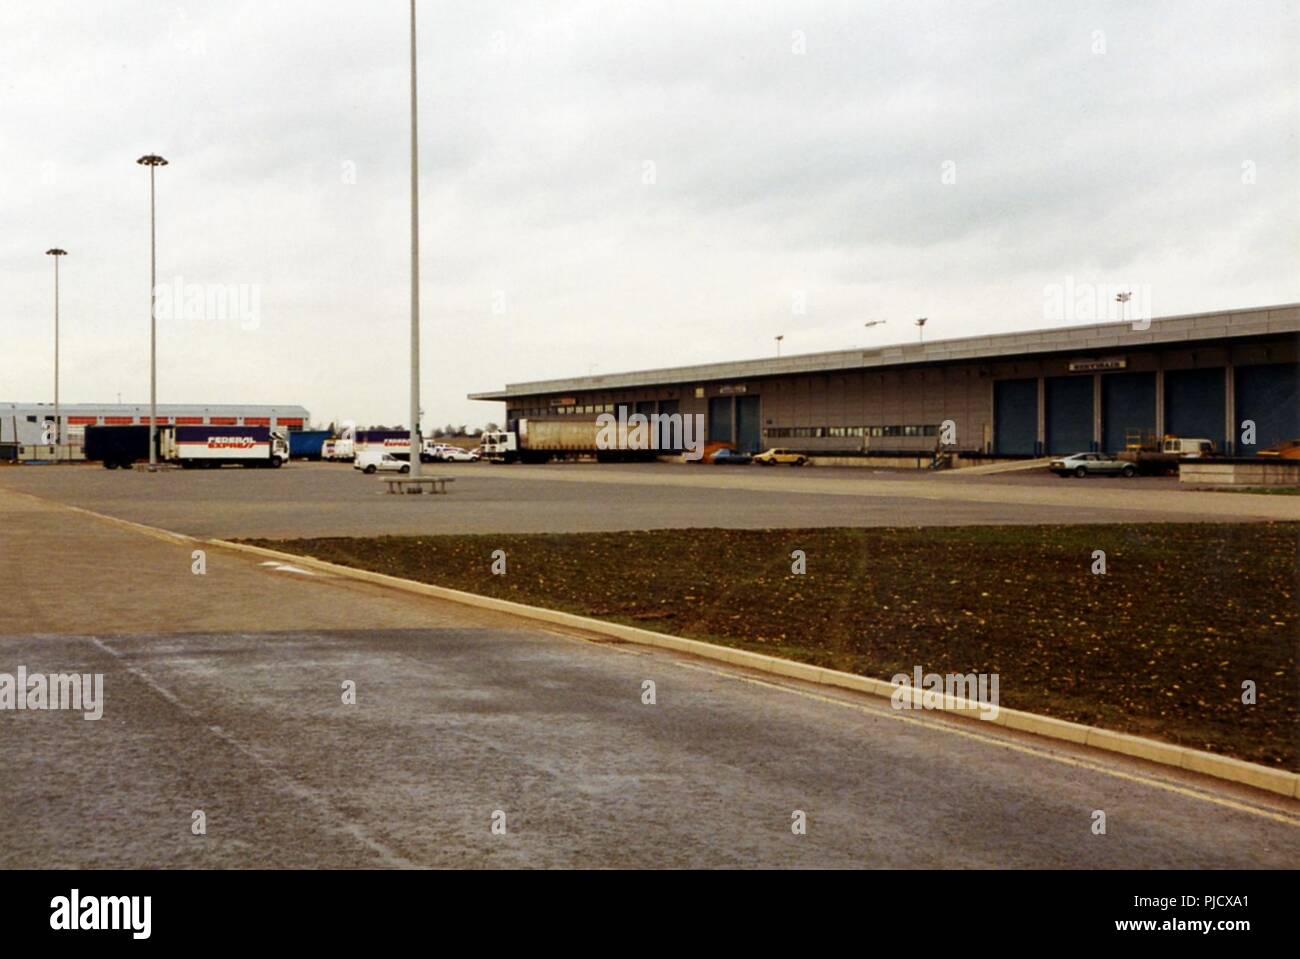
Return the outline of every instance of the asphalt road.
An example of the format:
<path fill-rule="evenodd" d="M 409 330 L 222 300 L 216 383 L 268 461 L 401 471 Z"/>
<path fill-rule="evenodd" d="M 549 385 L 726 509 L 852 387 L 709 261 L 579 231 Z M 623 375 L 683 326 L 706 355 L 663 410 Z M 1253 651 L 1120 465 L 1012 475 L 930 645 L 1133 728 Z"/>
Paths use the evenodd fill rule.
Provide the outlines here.
<path fill-rule="evenodd" d="M 0 488 L 16 489 L 191 535 L 284 538 L 336 535 L 581 532 L 690 527 L 767 528 L 1217 521 L 1300 519 L 1300 498 L 1190 491 L 1165 478 L 1063 480 L 1048 474 L 971 477 L 849 468 L 772 469 L 665 464 L 513 466 L 482 464 L 431 464 L 429 470 L 456 478 L 447 497 L 388 496 L 381 481 L 340 464 L 294 464 L 281 470 L 164 471 L 157 473 L 107 471 L 93 466 L 0 468 Z"/>
<path fill-rule="evenodd" d="M 591 641 L 508 617 L 327 576 L 276 569 L 244 555 L 211 550 L 204 575 L 192 573 L 194 543 L 128 527 L 0 489 L 0 574 L 8 592 L 0 638 L 0 672 L 99 672 L 105 677 L 104 716 L 91 722 L 72 712 L 1 712 L 0 867 L 816 866 L 823 867 L 1293 867 L 1300 858 L 1300 804 L 1146 764 L 930 714 L 895 714 L 883 700 L 817 690 L 659 651 Z M 794 810 L 807 813 L 807 835 L 790 832 Z M 357 705 L 342 704 L 341 683 L 356 682 Z M 642 704 L 642 681 L 656 682 L 657 704 Z M 1106 812 L 1106 835 L 1091 832 L 1095 809 Z M 207 834 L 190 832 L 195 810 L 206 814 Z M 505 835 L 491 833 L 497 811 L 505 815 Z"/>

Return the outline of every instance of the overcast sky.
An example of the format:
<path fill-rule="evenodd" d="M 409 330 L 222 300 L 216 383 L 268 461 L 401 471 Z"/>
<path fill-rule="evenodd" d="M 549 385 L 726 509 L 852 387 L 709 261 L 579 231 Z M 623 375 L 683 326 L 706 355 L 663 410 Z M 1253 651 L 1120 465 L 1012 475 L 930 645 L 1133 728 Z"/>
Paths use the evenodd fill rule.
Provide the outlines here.
<path fill-rule="evenodd" d="M 778 333 L 791 354 L 915 339 L 914 317 L 928 315 L 927 339 L 1039 328 L 1087 319 L 1047 315 L 1047 291 L 1065 284 L 1141 288 L 1156 315 L 1300 301 L 1299 6 L 1296 2 L 1146 3 L 587 2 L 420 2 L 423 392 L 426 425 L 499 420 L 501 407 L 464 398 L 509 382 L 772 355 Z M 43 251 L 62 246 L 62 398 L 68 402 L 148 399 L 148 174 L 135 158 L 156 151 L 172 163 L 158 172 L 158 282 L 242 290 L 256 316 L 180 315 L 159 322 L 159 401 L 303 403 L 318 421 L 406 422 L 409 294 L 407 3 L 397 0 L 354 2 L 170 2 L 3 0 L 0 28 L 0 401 L 52 398 L 52 260 Z"/>

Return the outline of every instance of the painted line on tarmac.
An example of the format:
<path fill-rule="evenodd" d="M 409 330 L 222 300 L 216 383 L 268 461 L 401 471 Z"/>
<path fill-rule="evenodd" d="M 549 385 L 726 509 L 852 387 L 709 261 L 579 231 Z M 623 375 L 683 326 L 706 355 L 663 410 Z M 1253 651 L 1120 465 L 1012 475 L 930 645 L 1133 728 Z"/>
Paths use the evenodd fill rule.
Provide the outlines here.
<path fill-rule="evenodd" d="M 938 730 L 973 740 L 1143 785 L 1276 821 L 1300 829 L 1300 819 L 1276 812 L 1147 776 L 1115 769 L 1090 762 L 958 728 L 945 723 L 935 723 L 911 716 L 902 715 L 896 710 L 868 706 L 757 678 L 675 659 L 679 666 L 812 699 L 876 716 L 919 725 L 924 728 Z"/>
<path fill-rule="evenodd" d="M 87 637 L 90 644 L 122 663 L 125 670 L 138 679 L 153 692 L 175 707 L 187 717 L 251 761 L 270 776 L 282 791 L 315 807 L 336 832 L 349 835 L 377 855 L 384 866 L 391 868 L 419 868 L 418 864 L 403 857 L 368 833 L 362 825 L 341 814 L 316 790 L 294 779 L 275 764 L 218 726 L 208 723 L 201 714 L 140 668 L 128 663 L 124 654 L 97 637 Z"/>

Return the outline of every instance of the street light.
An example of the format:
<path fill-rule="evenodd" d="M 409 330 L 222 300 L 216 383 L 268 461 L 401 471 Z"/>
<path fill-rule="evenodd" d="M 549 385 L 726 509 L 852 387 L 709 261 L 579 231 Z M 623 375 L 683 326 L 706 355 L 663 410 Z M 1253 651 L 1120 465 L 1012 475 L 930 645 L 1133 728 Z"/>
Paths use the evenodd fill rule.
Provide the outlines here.
<path fill-rule="evenodd" d="M 55 461 L 59 461 L 59 446 L 61 438 L 61 423 L 59 389 L 59 258 L 68 253 L 60 248 L 52 248 L 46 251 L 46 255 L 54 257 L 54 420 L 53 443 L 55 447 Z"/>
<path fill-rule="evenodd" d="M 411 264 L 410 397 L 410 477 L 421 476 L 419 409 L 420 380 L 419 375 L 419 342 L 420 338 L 419 309 L 419 223 L 417 105 L 417 60 L 415 0 L 410 0 L 410 84 L 411 218 Z"/>
<path fill-rule="evenodd" d="M 155 168 L 168 165 L 168 161 L 161 156 L 150 154 L 137 159 L 138 164 L 148 166 L 150 175 L 150 237 L 151 241 L 150 324 L 150 413 L 149 446 L 149 472 L 157 471 L 156 450 L 156 428 L 157 424 L 156 401 L 156 241 L 155 218 Z"/>
<path fill-rule="evenodd" d="M 889 321 L 886 320 L 873 320 L 864 322 L 864 328 L 869 328 L 885 324 Z"/>
<path fill-rule="evenodd" d="M 1121 306 L 1121 322 L 1126 321 L 1126 304 L 1131 299 L 1132 293 L 1131 292 L 1121 292 L 1116 295 L 1116 300 Z"/>
<path fill-rule="evenodd" d="M 928 318 L 924 317 L 915 320 L 915 324 L 918 328 L 919 338 L 919 342 L 923 342 L 923 333 L 924 327 L 927 322 Z"/>
<path fill-rule="evenodd" d="M 776 342 L 776 346 L 777 356 L 779 358 L 781 354 L 781 344 L 784 338 L 784 335 L 778 335 L 774 337 Z"/>

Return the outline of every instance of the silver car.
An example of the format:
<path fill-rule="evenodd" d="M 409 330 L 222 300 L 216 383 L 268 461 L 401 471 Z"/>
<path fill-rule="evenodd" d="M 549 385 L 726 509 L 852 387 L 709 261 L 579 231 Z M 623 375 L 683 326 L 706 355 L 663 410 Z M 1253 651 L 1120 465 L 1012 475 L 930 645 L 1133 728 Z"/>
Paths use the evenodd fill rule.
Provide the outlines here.
<path fill-rule="evenodd" d="M 1062 458 L 1054 459 L 1048 467 L 1052 472 L 1063 477 L 1073 476 L 1081 478 L 1090 475 L 1102 475 L 1132 477 L 1138 471 L 1133 463 L 1120 460 L 1111 454 L 1103 453 L 1076 453 Z"/>

